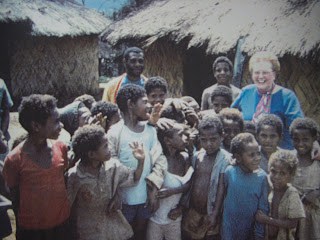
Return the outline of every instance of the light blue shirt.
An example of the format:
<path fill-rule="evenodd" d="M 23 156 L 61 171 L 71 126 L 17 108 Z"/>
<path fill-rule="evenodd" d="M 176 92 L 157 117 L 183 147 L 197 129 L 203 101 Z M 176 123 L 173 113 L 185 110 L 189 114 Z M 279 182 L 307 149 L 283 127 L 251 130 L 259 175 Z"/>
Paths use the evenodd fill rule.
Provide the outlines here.
<path fill-rule="evenodd" d="M 142 143 L 144 148 L 145 156 L 143 171 L 141 177 L 139 181 L 135 186 L 131 187 L 123 188 L 121 192 L 122 194 L 122 199 L 123 203 L 130 205 L 142 204 L 146 202 L 147 198 L 147 184 L 145 178 L 152 172 L 152 167 L 150 155 L 150 151 L 153 146 L 157 144 L 157 136 L 155 128 L 146 124 L 145 125 L 144 130 L 140 133 L 132 132 L 128 127 L 124 126 L 121 132 L 119 150 L 119 156 L 120 162 L 126 166 L 136 170 L 138 164 L 138 160 L 133 156 L 132 150 L 129 145 L 132 142 L 136 141 L 140 144 Z"/>
<path fill-rule="evenodd" d="M 135 81 L 130 81 L 127 76 L 128 75 L 126 75 L 123 80 L 121 84 L 121 88 L 122 87 L 128 84 L 134 84 L 140 86 L 144 88 L 145 81 L 141 78 L 139 79 L 141 80 Z"/>

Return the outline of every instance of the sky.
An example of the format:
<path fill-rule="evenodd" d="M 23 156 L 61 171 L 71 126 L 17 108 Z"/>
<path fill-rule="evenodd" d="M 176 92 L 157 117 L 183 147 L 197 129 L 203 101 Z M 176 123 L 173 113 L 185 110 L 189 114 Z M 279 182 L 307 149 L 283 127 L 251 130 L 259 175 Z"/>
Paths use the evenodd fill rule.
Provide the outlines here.
<path fill-rule="evenodd" d="M 86 7 L 93 8 L 101 12 L 106 12 L 107 14 L 107 15 L 111 16 L 113 12 L 119 10 L 122 6 L 130 1 L 131 0 L 84 0 L 85 4 Z M 78 2 L 82 4 L 82 0 L 75 0 Z"/>

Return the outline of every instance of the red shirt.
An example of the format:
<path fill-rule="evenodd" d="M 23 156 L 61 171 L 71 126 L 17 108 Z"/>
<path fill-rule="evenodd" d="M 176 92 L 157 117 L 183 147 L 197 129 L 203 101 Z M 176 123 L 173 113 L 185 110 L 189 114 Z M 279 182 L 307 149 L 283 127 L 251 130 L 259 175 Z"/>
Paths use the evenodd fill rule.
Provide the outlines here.
<path fill-rule="evenodd" d="M 42 168 L 30 159 L 30 155 L 23 151 L 24 142 L 18 145 L 13 151 L 9 153 L 5 160 L 3 171 L 3 175 L 6 182 L 9 187 L 19 187 L 20 195 L 19 213 L 18 214 L 19 224 L 22 228 L 29 229 L 48 229 L 56 226 L 66 221 L 70 214 L 70 210 L 64 178 L 64 170 L 67 165 L 67 146 L 61 142 L 50 140 L 49 141 L 52 145 L 52 164 L 48 169 Z"/>

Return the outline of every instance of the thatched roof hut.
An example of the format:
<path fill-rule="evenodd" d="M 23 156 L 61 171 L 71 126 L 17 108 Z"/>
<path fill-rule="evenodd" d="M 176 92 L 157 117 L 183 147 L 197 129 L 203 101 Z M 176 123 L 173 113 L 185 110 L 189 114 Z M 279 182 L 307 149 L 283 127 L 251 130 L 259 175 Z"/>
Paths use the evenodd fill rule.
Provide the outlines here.
<path fill-rule="evenodd" d="M 84 93 L 96 95 L 98 91 L 98 35 L 112 22 L 94 10 L 86 8 L 70 1 L 62 0 L 0 0 L 0 32 L 1 36 L 0 49 L 0 76 L 5 80 L 11 91 L 15 102 L 17 106 L 22 96 L 28 95 L 32 93 L 46 93 L 51 94 L 58 98 L 60 106 L 71 101 L 76 97 Z"/>
<path fill-rule="evenodd" d="M 245 37 L 245 41 L 242 50 L 249 56 L 257 50 L 269 50 L 275 52 L 280 58 L 282 70 L 279 79 L 281 84 L 294 90 L 297 94 L 301 102 L 306 115 L 317 118 L 320 124 L 320 71 L 319 67 L 320 57 L 320 2 L 316 0 L 245 0 L 241 1 L 235 0 L 203 0 L 199 1 L 189 0 L 157 0 L 122 20 L 116 22 L 106 31 L 101 36 L 102 40 L 115 45 L 125 42 L 138 44 L 146 50 L 146 75 L 162 75 L 172 84 L 171 90 L 178 94 L 189 94 L 200 100 L 202 90 L 213 83 L 213 77 L 211 71 L 211 65 L 215 57 L 219 55 L 226 55 L 233 60 L 238 39 Z M 246 62 L 243 79 L 249 79 Z M 243 80 L 241 86 L 247 85 L 249 81 Z"/>

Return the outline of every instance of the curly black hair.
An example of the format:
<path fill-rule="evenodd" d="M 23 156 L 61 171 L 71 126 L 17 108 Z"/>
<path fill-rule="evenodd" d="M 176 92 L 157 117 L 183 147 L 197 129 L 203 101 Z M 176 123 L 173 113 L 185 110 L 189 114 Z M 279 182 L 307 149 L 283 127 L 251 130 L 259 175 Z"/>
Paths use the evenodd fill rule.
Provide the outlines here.
<path fill-rule="evenodd" d="M 163 78 L 159 76 L 154 76 L 156 77 L 151 77 L 147 80 L 145 84 L 145 89 L 148 96 L 154 89 L 159 88 L 165 93 L 167 93 L 168 86 L 167 81 Z"/>
<path fill-rule="evenodd" d="M 54 97 L 50 95 L 44 94 L 45 95 L 39 94 L 33 94 L 26 97 L 23 97 L 20 105 L 18 109 L 19 115 L 19 121 L 21 125 L 26 131 L 30 133 L 32 131 L 31 122 L 36 122 L 42 125 L 46 123 L 48 118 L 52 115 L 52 113 L 57 106 L 57 99 Z"/>
<path fill-rule="evenodd" d="M 114 115 L 114 114 L 118 113 L 119 108 L 118 107 L 117 105 L 110 102 L 100 101 L 98 101 L 91 109 L 92 116 L 93 115 L 97 115 L 98 113 L 102 113 L 103 116 L 107 116 L 107 119 L 111 119 Z"/>
<path fill-rule="evenodd" d="M 232 108 L 224 108 L 219 112 L 219 116 L 223 124 L 223 119 L 232 120 L 239 123 L 240 131 L 242 132 L 244 128 L 244 121 L 242 115 L 242 114 L 238 109 Z"/>
<path fill-rule="evenodd" d="M 216 58 L 214 62 L 213 63 L 212 68 L 214 72 L 216 69 L 217 64 L 222 62 L 223 63 L 227 63 L 229 66 L 230 71 L 232 72 L 233 70 L 233 65 L 231 61 L 226 57 L 225 56 L 221 56 L 217 58 Z"/>
<path fill-rule="evenodd" d="M 224 97 L 226 100 L 229 106 L 232 104 L 232 92 L 231 88 L 228 87 L 223 85 L 219 85 L 212 91 L 211 96 L 211 101 L 214 101 L 214 98 L 218 96 Z"/>
<path fill-rule="evenodd" d="M 127 112 L 128 108 L 127 104 L 128 100 L 130 100 L 134 103 L 136 103 L 138 99 L 143 97 L 147 94 L 146 93 L 145 89 L 137 85 L 133 84 L 128 84 L 120 88 L 120 89 L 117 94 L 116 101 L 117 104 L 121 112 Z"/>
<path fill-rule="evenodd" d="M 291 124 L 289 130 L 292 137 L 292 135 L 294 130 L 297 129 L 304 129 L 309 130 L 312 136 L 313 137 L 317 137 L 319 132 L 319 126 L 313 119 L 309 118 L 305 117 L 307 118 L 296 118 Z"/>
<path fill-rule="evenodd" d="M 223 125 L 219 117 L 217 116 L 211 116 L 205 115 L 200 121 L 198 125 L 198 129 L 200 134 L 202 130 L 214 129 L 215 131 L 221 135 L 223 134 Z"/>
<path fill-rule="evenodd" d="M 245 147 L 250 143 L 256 142 L 254 135 L 253 135 L 250 133 L 240 133 L 237 135 L 231 140 L 230 151 L 233 155 L 236 154 L 241 154 L 244 150 Z"/>
<path fill-rule="evenodd" d="M 128 60 L 129 55 L 131 52 L 139 54 L 140 53 L 144 54 L 143 53 L 143 50 L 137 47 L 130 47 L 126 49 L 125 50 L 123 56 L 124 59 L 127 60 Z"/>
<path fill-rule="evenodd" d="M 168 105 L 165 104 L 162 109 L 160 118 L 166 118 L 174 120 L 179 123 L 183 123 L 186 121 L 186 117 L 184 111 L 181 109 L 176 109 L 175 104 L 174 106 L 173 102 Z M 173 99 L 176 101 L 180 101 L 180 99 Z"/>
<path fill-rule="evenodd" d="M 263 114 L 259 116 L 258 119 L 256 126 L 256 130 L 257 134 L 259 134 L 261 130 L 262 126 L 267 125 L 267 126 L 271 126 L 275 127 L 277 132 L 279 136 L 282 136 L 283 127 L 283 123 L 281 119 L 281 118 L 274 114 Z"/>
<path fill-rule="evenodd" d="M 291 176 L 294 176 L 296 172 L 298 164 L 298 159 L 295 153 L 292 152 L 292 151 L 280 149 L 270 155 L 268 166 L 269 164 L 269 171 L 270 169 L 274 163 L 278 162 L 284 165 L 288 170 Z"/>
<path fill-rule="evenodd" d="M 86 125 L 77 129 L 72 137 L 72 148 L 77 158 L 85 159 L 86 158 L 89 151 L 94 151 L 98 149 L 102 143 L 105 133 L 104 129 L 100 126 L 96 125 Z"/>
<path fill-rule="evenodd" d="M 252 133 L 254 133 L 255 135 L 256 131 L 256 125 L 255 123 L 251 121 L 245 120 L 244 123 L 244 130 L 242 131 Z"/>

